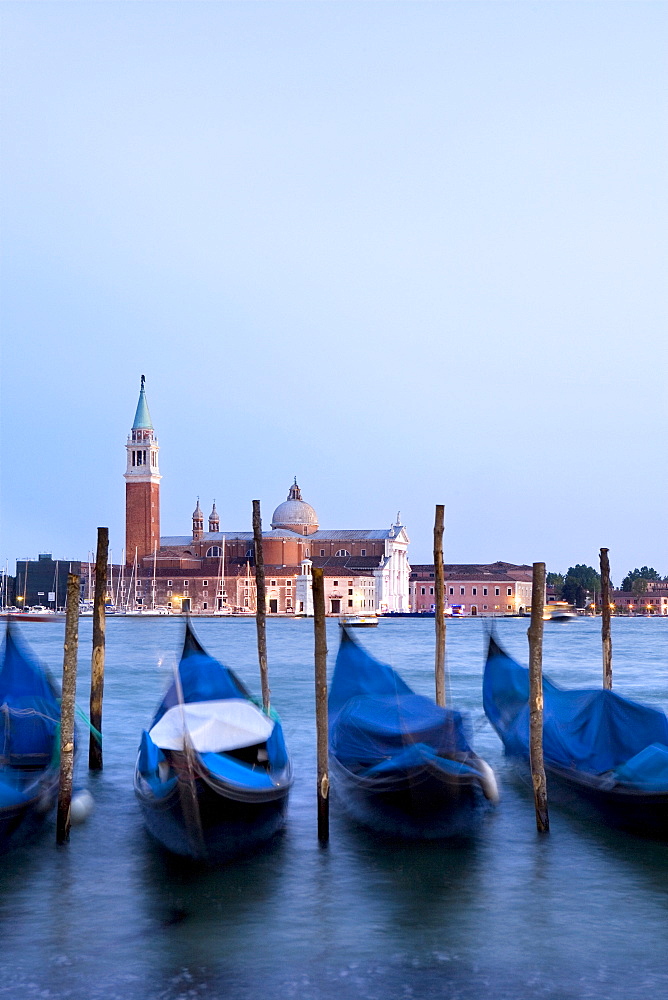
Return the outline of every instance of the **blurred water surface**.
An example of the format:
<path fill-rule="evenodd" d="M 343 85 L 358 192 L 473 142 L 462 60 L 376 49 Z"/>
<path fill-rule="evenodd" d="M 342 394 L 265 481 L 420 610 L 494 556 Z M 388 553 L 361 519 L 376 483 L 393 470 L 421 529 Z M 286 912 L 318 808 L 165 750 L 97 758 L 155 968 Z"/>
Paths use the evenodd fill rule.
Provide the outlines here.
<path fill-rule="evenodd" d="M 531 797 L 506 766 L 497 737 L 483 719 L 481 693 L 485 632 L 481 620 L 459 620 L 448 624 L 448 659 L 452 702 L 471 714 L 475 747 L 499 771 L 503 800 L 476 840 L 468 844 L 405 844 L 382 841 L 350 825 L 333 802 L 330 847 L 319 848 L 315 828 L 315 745 L 311 622 L 292 620 L 267 622 L 272 703 L 281 715 L 297 774 L 285 832 L 259 854 L 211 871 L 182 864 L 161 852 L 144 832 L 131 785 L 138 738 L 163 693 L 182 643 L 182 621 L 164 619 L 108 621 L 104 727 L 104 771 L 89 781 L 97 805 L 86 825 L 73 829 L 69 846 L 56 849 L 53 822 L 38 842 L 0 859 L 0 995 L 49 998 L 147 1000 L 228 997 L 240 1000 L 270 996 L 309 998 L 514 998 L 522 996 L 638 1000 L 668 996 L 668 846 L 604 828 L 552 807 L 550 837 L 536 836 Z M 614 687 L 624 694 L 668 708 L 668 619 L 614 619 L 613 624 Z M 395 666 L 418 692 L 433 695 L 433 620 L 397 619 L 357 634 L 373 653 Z M 544 670 L 566 686 L 599 685 L 601 677 L 600 620 L 584 619 L 545 627 Z M 234 667 L 253 691 L 259 691 L 254 620 L 226 619 L 196 621 L 196 630 L 207 650 Z M 23 625 L 23 636 L 58 677 L 62 671 L 62 624 Z M 498 636 L 510 653 L 527 662 L 526 620 L 498 620 Z M 78 703 L 88 710 L 91 622 L 81 621 Z M 338 624 L 328 622 L 331 667 L 338 642 Z M 86 782 L 86 751 L 78 765 L 80 782 Z"/>

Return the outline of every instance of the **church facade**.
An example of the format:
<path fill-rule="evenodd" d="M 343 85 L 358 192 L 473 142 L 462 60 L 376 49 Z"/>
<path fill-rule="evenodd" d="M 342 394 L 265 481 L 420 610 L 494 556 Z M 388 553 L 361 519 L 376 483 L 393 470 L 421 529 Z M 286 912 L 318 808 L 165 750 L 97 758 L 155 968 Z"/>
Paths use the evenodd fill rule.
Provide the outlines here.
<path fill-rule="evenodd" d="M 136 607 L 163 606 L 175 611 L 211 614 L 229 609 L 254 613 L 256 606 L 253 531 L 222 530 L 215 502 L 206 521 L 198 499 L 193 515 L 189 535 L 160 536 L 160 477 L 158 461 L 158 443 L 149 413 L 142 376 L 139 402 L 126 446 L 126 564 L 124 587 L 126 604 Z M 387 529 L 321 529 L 315 509 L 304 500 L 295 478 L 286 499 L 274 509 L 270 530 L 262 532 L 268 614 L 309 614 L 312 607 L 308 597 L 312 567 L 323 567 L 327 610 L 330 614 L 409 610 L 408 534 L 399 519 Z"/>

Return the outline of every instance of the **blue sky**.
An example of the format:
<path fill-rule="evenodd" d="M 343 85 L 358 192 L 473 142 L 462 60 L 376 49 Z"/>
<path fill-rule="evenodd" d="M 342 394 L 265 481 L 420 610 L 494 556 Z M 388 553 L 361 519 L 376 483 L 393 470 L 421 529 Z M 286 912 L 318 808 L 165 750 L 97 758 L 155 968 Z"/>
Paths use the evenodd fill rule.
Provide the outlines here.
<path fill-rule="evenodd" d="M 3 31 L 2 562 L 44 551 L 85 559 L 99 524 L 109 525 L 115 558 L 123 547 L 125 444 L 142 373 L 161 448 L 163 534 L 186 533 L 197 494 L 206 512 L 215 496 L 223 530 L 249 529 L 252 498 L 262 499 L 265 525 L 296 474 L 323 527 L 383 527 L 402 511 L 415 563 L 430 559 L 434 503 L 446 503 L 446 561 L 546 561 L 552 570 L 597 560 L 600 545 L 609 546 L 614 580 L 645 562 L 668 574 L 666 526 L 666 172 L 667 5 L 654 3 L 22 3 L 2 4 Z"/>

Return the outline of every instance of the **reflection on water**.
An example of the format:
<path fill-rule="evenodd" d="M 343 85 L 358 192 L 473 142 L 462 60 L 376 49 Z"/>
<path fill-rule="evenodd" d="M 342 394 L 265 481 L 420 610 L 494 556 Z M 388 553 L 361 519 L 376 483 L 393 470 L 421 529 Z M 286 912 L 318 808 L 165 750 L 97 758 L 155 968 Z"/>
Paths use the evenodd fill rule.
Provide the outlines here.
<path fill-rule="evenodd" d="M 297 773 L 286 830 L 258 854 L 214 870 L 185 864 L 166 855 L 144 832 L 131 787 L 138 736 L 159 702 L 181 640 L 180 622 L 159 620 L 109 623 L 104 717 L 105 769 L 90 781 L 97 807 L 86 825 L 73 829 L 70 846 L 57 850 L 51 826 L 38 843 L 0 860 L 0 993 L 10 996 L 161 1000 L 282 997 L 317 998 L 514 998 L 532 995 L 554 999 L 641 1000 L 668 995 L 668 933 L 666 926 L 668 847 L 614 831 L 552 806 L 550 837 L 537 837 L 530 791 L 513 781 L 496 736 L 482 720 L 480 694 L 485 631 L 479 621 L 461 621 L 448 625 L 448 654 L 453 702 L 473 715 L 476 748 L 499 771 L 503 800 L 474 842 L 407 844 L 380 838 L 355 826 L 332 804 L 330 845 L 318 847 L 315 825 L 315 745 L 313 715 L 312 623 L 299 621 L 269 622 L 269 657 L 273 704 L 281 714 Z M 615 685 L 632 696 L 668 706 L 666 622 L 613 621 Z M 362 639 L 374 653 L 397 667 L 419 693 L 432 694 L 433 622 L 386 621 Z M 600 683 L 600 628 L 592 619 L 545 631 L 545 670 L 558 682 L 583 686 Z M 253 691 L 259 688 L 253 621 L 203 621 L 197 629 L 205 645 L 236 669 Z M 62 660 L 62 628 L 47 624 L 24 629 L 29 640 L 58 674 Z M 526 622 L 501 621 L 502 640 L 512 654 L 526 662 Z M 82 621 L 79 703 L 87 704 L 90 625 Z M 328 637 L 334 654 L 339 630 L 333 622 Z"/>

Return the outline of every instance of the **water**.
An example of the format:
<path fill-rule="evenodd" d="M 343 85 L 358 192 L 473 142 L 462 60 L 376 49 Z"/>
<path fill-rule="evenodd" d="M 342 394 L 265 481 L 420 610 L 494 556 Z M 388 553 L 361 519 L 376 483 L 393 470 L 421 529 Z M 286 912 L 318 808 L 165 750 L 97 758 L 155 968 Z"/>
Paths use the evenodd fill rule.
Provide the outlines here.
<path fill-rule="evenodd" d="M 536 835 L 532 798 L 507 770 L 496 735 L 484 721 L 480 700 L 485 628 L 480 620 L 455 621 L 448 626 L 448 658 L 454 704 L 472 713 L 476 748 L 498 771 L 504 798 L 475 843 L 455 845 L 386 843 L 350 825 L 333 802 L 329 848 L 318 847 L 315 825 L 315 741 L 313 712 L 312 623 L 305 621 L 269 621 L 268 638 L 272 703 L 281 714 L 297 774 L 285 833 L 260 854 L 212 871 L 183 864 L 162 853 L 144 833 L 131 785 L 138 738 L 162 695 L 180 645 L 182 625 L 177 619 L 109 620 L 104 711 L 105 770 L 89 780 L 97 808 L 85 825 L 73 829 L 69 846 L 56 849 L 53 822 L 36 844 L 0 859 L 0 995 L 25 998 L 154 1000 L 284 998 L 429 998 L 510 1000 L 528 995 L 553 999 L 641 1000 L 668 996 L 668 846 L 610 830 L 552 808 L 550 837 Z M 614 685 L 621 693 L 668 708 L 668 619 L 614 619 L 613 624 Z M 371 651 L 397 668 L 417 691 L 432 695 L 433 622 L 402 619 L 357 634 Z M 600 621 L 585 619 L 545 628 L 544 668 L 554 679 L 572 687 L 601 683 Z M 254 692 L 259 690 L 253 619 L 199 621 L 195 627 L 205 647 L 234 667 Z M 62 625 L 23 625 L 25 638 L 58 677 L 62 667 Z M 498 621 L 501 642 L 524 663 L 527 659 L 526 620 Z M 91 622 L 81 620 L 78 702 L 87 709 Z M 338 625 L 329 621 L 329 650 L 337 650 Z"/>

